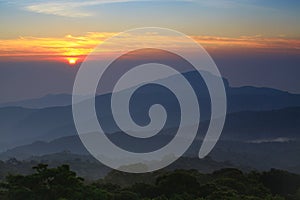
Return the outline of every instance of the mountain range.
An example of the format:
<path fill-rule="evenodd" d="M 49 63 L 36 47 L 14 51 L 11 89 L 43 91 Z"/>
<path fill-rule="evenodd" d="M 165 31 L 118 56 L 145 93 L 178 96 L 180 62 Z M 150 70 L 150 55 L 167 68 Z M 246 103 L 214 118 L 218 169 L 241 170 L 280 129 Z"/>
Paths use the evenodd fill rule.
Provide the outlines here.
<path fill-rule="evenodd" d="M 224 83 L 227 95 L 227 115 L 223 131 L 220 140 L 210 155 L 219 162 L 231 161 L 235 166 L 239 165 L 261 169 L 266 169 L 273 166 L 299 172 L 300 163 L 299 159 L 300 121 L 300 95 L 269 88 L 261 88 L 248 86 L 236 88 L 230 86 L 224 78 Z M 75 154 L 84 155 L 89 154 L 81 143 L 77 135 L 73 120 L 70 94 L 61 94 L 59 95 L 50 95 L 37 99 L 2 104 L 0 110 L 0 153 L 0 159 L 7 159 L 14 157 L 21 159 L 27 159 L 33 156 L 42 156 L 46 154 L 54 154 L 65 150 Z M 178 117 L 180 113 L 178 102 L 174 98 L 171 93 L 154 85 L 136 90 L 130 105 L 132 117 L 139 124 L 145 124 L 149 122 L 148 112 L 149 106 L 157 103 L 161 104 L 166 108 L 169 120 L 159 136 L 147 143 L 143 143 L 138 147 L 143 152 L 163 145 L 171 140 L 178 124 Z M 201 141 L 210 121 L 210 101 L 208 92 L 205 84 L 199 80 L 199 75 L 194 72 L 186 72 L 185 77 L 190 81 L 200 103 L 201 115 L 200 127 L 198 132 L 197 139 L 185 155 L 195 157 L 200 146 Z M 107 135 L 113 142 L 117 143 L 121 141 L 122 145 L 129 147 L 135 141 L 125 136 L 116 125 L 110 110 L 110 103 L 111 93 L 96 96 L 96 109 L 100 123 L 105 124 Z M 177 76 L 166 77 L 162 82 L 177 81 Z M 127 92 L 126 89 L 120 92 Z"/>

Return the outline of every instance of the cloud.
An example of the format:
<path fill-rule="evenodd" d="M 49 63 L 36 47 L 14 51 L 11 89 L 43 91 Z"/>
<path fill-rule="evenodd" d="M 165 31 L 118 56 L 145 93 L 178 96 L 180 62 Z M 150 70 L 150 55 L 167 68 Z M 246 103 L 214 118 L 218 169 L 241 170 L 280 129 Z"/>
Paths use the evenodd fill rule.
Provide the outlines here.
<path fill-rule="evenodd" d="M 282 137 L 278 137 L 280 138 L 267 139 L 263 139 L 257 140 L 248 141 L 248 143 L 253 143 L 257 144 L 264 143 L 281 143 L 294 141 L 294 139 Z"/>
<path fill-rule="evenodd" d="M 50 1 L 42 0 L 20 1 L 13 0 L 8 2 L 8 3 L 17 5 L 28 11 L 37 13 L 53 15 L 67 17 L 89 17 L 95 15 L 89 8 L 93 6 L 104 4 L 120 3 L 135 2 L 140 2 L 151 1 L 149 0 L 87 0 L 83 1 L 77 0 L 56 0 Z M 263 8 L 265 9 L 267 8 L 256 3 L 252 2 L 248 0 L 209 0 L 211 1 L 203 0 L 174 0 L 180 2 L 188 2 L 201 5 L 205 7 L 222 8 L 222 9 L 227 8 L 252 8 L 259 9 Z M 171 0 L 153 0 L 150 2 L 166 2 L 175 3 Z"/>
<path fill-rule="evenodd" d="M 84 35 L 78 36 L 67 35 L 63 37 L 21 37 L 13 39 L 4 39 L 0 40 L 0 59 L 14 59 L 18 58 L 23 59 L 31 59 L 35 60 L 44 59 L 53 59 L 55 60 L 69 56 L 83 57 L 87 55 L 100 43 L 106 39 L 116 34 L 112 32 L 90 32 Z M 300 39 L 290 39 L 281 37 L 269 38 L 258 36 L 245 36 L 232 38 L 228 37 L 206 36 L 190 36 L 196 41 L 204 47 L 211 53 L 214 52 L 224 54 L 228 52 L 238 53 L 243 52 L 251 53 L 255 52 L 262 53 L 291 53 L 299 55 L 300 53 Z M 162 36 L 152 33 L 148 35 L 138 36 L 137 35 L 135 44 L 140 45 L 142 40 L 143 45 L 151 42 L 159 48 L 163 46 L 165 41 L 173 40 L 177 43 L 180 42 L 180 38 L 173 36 Z M 113 48 L 102 50 L 108 53 L 112 53 L 120 50 L 120 46 L 126 49 L 126 39 L 120 43 L 110 46 Z M 185 49 L 185 48 L 189 51 L 191 50 L 186 47 L 184 42 L 175 48 Z"/>
<path fill-rule="evenodd" d="M 86 9 L 88 7 L 102 4 L 117 3 L 123 3 L 137 1 L 146 1 L 144 0 L 91 0 L 81 1 L 77 0 L 73 1 L 69 0 L 61 0 L 59 1 L 55 0 L 57 1 L 45 2 L 32 2 L 27 4 L 23 6 L 25 10 L 38 13 L 55 15 L 59 16 L 70 17 L 87 17 L 95 15 L 91 11 Z"/>
<path fill-rule="evenodd" d="M 50 60 L 56 60 L 63 57 L 72 56 L 81 56 L 86 55 L 97 45 L 103 41 L 107 38 L 115 34 L 115 33 L 104 32 L 100 33 L 90 32 L 83 36 L 77 36 L 67 35 L 63 37 L 21 37 L 13 39 L 0 40 L 0 60 L 4 58 L 15 59 L 22 58 L 20 59 L 41 60 L 45 59 Z"/>
<path fill-rule="evenodd" d="M 255 36 L 244 36 L 232 38 L 228 37 L 224 37 L 202 36 L 193 36 L 193 40 L 194 39 L 201 44 L 212 50 L 239 50 L 243 49 L 250 50 L 248 49 L 254 50 L 258 52 L 280 53 L 284 52 L 285 54 L 290 52 L 299 54 L 300 44 L 300 39 L 294 39 L 282 37 L 264 37 L 260 35 Z"/>
<path fill-rule="evenodd" d="M 32 3 L 28 5 L 24 6 L 26 10 L 38 13 L 48 14 L 61 16 L 70 17 L 87 17 L 93 15 L 90 11 L 84 11 L 82 8 L 89 6 L 91 6 L 105 3 L 118 2 L 123 2 L 122 0 L 118 0 L 114 1 L 110 0 L 99 0 L 97 1 L 56 1 L 37 3 Z"/>
<path fill-rule="evenodd" d="M 91 13 L 82 11 L 78 9 L 80 7 L 80 3 L 73 4 L 69 3 L 62 3 L 54 2 L 52 3 L 44 3 L 29 5 L 25 7 L 26 10 L 38 13 L 48 14 L 61 16 L 70 17 L 85 17 L 93 15 Z"/>

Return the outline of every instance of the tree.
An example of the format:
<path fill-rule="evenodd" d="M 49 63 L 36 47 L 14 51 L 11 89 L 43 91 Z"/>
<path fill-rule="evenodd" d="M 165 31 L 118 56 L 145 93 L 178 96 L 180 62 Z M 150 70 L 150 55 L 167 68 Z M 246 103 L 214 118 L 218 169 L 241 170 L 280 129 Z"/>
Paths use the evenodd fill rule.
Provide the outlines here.
<path fill-rule="evenodd" d="M 158 177 L 156 181 L 156 184 L 162 192 L 164 194 L 169 197 L 175 194 L 179 194 L 186 193 L 196 196 L 199 191 L 200 184 L 198 182 L 195 176 L 193 176 L 187 172 L 186 172 L 182 170 L 177 170 L 175 171 L 162 176 Z"/>
<path fill-rule="evenodd" d="M 105 192 L 98 190 L 92 190 L 87 186 L 83 185 L 83 178 L 77 177 L 75 172 L 71 171 L 68 165 L 63 165 L 56 168 L 49 169 L 47 165 L 43 164 L 40 164 L 34 167 L 35 173 L 27 176 L 17 175 L 10 175 L 6 177 L 6 181 L 3 185 L 4 193 L 4 198 L 8 199 L 19 200 L 32 200 L 41 199 L 45 200 L 66 199 L 84 199 L 97 193 L 98 196 L 101 193 L 104 198 L 105 196 Z"/>
<path fill-rule="evenodd" d="M 260 179 L 261 181 L 265 186 L 271 190 L 272 194 L 276 195 L 280 195 L 286 197 L 290 197 L 297 193 L 298 188 L 300 188 L 300 175 L 290 173 L 282 170 L 272 169 L 268 172 L 265 172 L 261 175 Z"/>

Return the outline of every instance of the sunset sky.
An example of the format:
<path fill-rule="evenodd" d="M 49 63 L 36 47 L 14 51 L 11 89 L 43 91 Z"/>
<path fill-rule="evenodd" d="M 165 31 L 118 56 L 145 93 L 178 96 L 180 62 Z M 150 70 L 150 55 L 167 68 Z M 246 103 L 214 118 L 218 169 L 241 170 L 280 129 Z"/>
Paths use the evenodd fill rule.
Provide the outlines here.
<path fill-rule="evenodd" d="M 185 33 L 204 46 L 215 60 L 223 76 L 228 79 L 232 86 L 253 85 L 263 87 L 271 87 L 300 94 L 300 85 L 298 79 L 300 72 L 300 1 L 294 0 L 251 0 L 179 0 L 175 1 L 165 0 L 91 0 L 83 1 L 75 0 L 45 1 L 41 0 L 19 1 L 15 0 L 9 1 L 0 0 L 0 89 L 1 95 L 0 102 L 4 102 L 37 97 L 52 93 L 70 93 L 74 75 L 79 66 L 73 67 L 77 69 L 57 69 L 66 67 L 65 65 L 80 63 L 85 56 L 98 44 L 117 33 L 133 28 L 151 26 L 169 28 Z M 57 71 L 53 74 L 62 73 L 55 78 L 61 77 L 60 86 L 51 83 L 51 78 L 44 83 L 47 87 L 36 88 L 33 86 L 46 79 L 38 79 L 26 86 L 11 82 L 17 77 L 26 82 L 31 75 L 44 77 L 48 70 Z M 31 92 L 24 93 L 24 87 L 31 87 Z M 43 72 L 39 68 L 52 65 Z M 3 75 L 9 72 L 10 76 Z M 268 77 L 262 76 L 268 73 Z"/>

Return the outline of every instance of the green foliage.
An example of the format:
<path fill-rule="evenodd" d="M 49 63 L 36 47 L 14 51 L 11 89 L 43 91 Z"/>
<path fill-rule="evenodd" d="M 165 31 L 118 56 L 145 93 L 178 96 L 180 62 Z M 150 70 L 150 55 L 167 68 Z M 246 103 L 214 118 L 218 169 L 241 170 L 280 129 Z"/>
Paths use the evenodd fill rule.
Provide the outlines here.
<path fill-rule="evenodd" d="M 157 178 L 156 183 L 156 185 L 161 189 L 162 193 L 169 197 L 175 194 L 179 194 L 186 193 L 190 194 L 197 195 L 200 185 L 197 180 L 196 177 L 183 170 L 176 170 L 176 171 L 169 173 L 166 174 Z"/>
<path fill-rule="evenodd" d="M 162 171 L 158 171 L 151 173 L 136 174 L 132 173 L 128 173 L 115 170 L 112 170 L 107 174 L 103 180 L 103 182 L 116 184 L 122 187 L 127 187 L 133 185 L 133 184 L 143 182 L 143 183 L 154 184 L 157 177 L 161 175 L 164 172 Z"/>
<path fill-rule="evenodd" d="M 297 191 L 300 187 L 300 176 L 296 174 L 294 174 L 281 170 L 272 169 L 268 172 L 264 172 L 261 176 L 260 179 L 263 184 L 268 188 L 269 188 L 273 195 L 280 195 L 289 199 L 293 199 L 291 198 L 296 195 Z"/>
<path fill-rule="evenodd" d="M 134 192 L 138 194 L 140 197 L 144 198 L 148 198 L 152 199 L 153 198 L 158 197 L 162 194 L 161 190 L 158 186 L 154 185 L 152 185 L 144 183 L 136 183 L 129 188 L 128 188 L 129 190 Z"/>
<path fill-rule="evenodd" d="M 45 200 L 62 199 L 86 199 L 85 196 L 89 192 L 91 192 L 87 195 L 93 195 L 98 196 L 102 192 L 95 190 L 91 189 L 90 187 L 83 184 L 83 178 L 77 177 L 75 173 L 70 170 L 68 165 L 63 165 L 56 168 L 48 169 L 47 165 L 40 164 L 34 167 L 36 172 L 34 174 L 26 176 L 18 175 L 10 175 L 6 177 L 6 182 L 2 185 L 2 189 L 4 194 L 4 199 L 19 200 L 37 200 L 41 199 Z M 103 196 L 105 196 L 105 192 L 103 192 Z"/>
<path fill-rule="evenodd" d="M 33 168 L 36 171 L 30 175 L 8 175 L 4 182 L 0 183 L 0 199 L 3 200 L 102 200 L 220 200 L 291 200 L 300 200 L 300 179 L 299 175 L 289 173 L 284 171 L 271 169 L 271 171 L 262 173 L 253 171 L 249 173 L 244 173 L 240 170 L 229 168 L 216 171 L 211 174 L 202 174 L 195 170 L 178 170 L 167 172 L 162 171 L 143 174 L 131 174 L 115 171 L 108 174 L 105 178 L 89 184 L 85 183 L 83 179 L 79 177 L 70 169 L 68 165 L 62 165 L 55 168 L 49 168 L 44 164 L 39 164 Z"/>
<path fill-rule="evenodd" d="M 133 192 L 129 191 L 126 191 L 126 190 L 115 194 L 114 196 L 114 200 L 139 200 L 139 198 L 137 194 Z"/>

